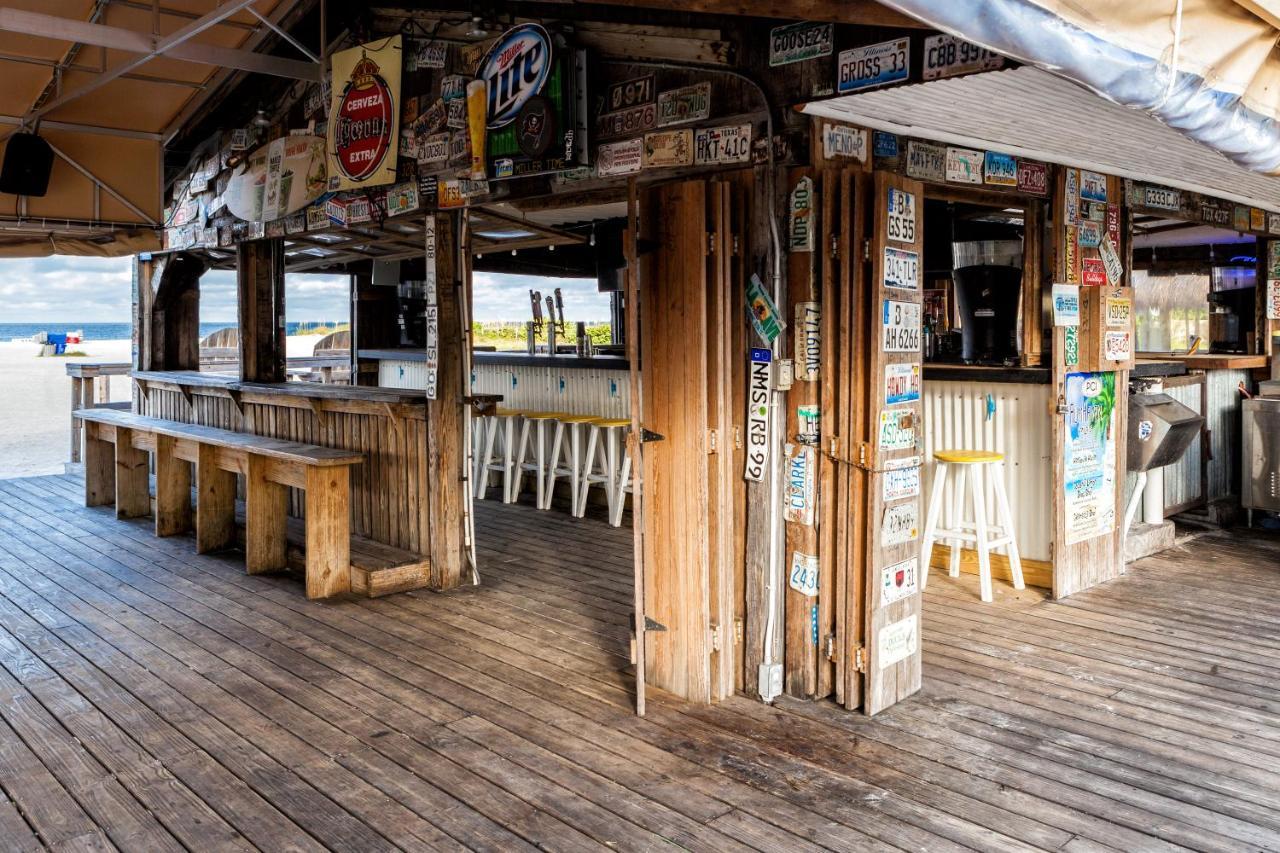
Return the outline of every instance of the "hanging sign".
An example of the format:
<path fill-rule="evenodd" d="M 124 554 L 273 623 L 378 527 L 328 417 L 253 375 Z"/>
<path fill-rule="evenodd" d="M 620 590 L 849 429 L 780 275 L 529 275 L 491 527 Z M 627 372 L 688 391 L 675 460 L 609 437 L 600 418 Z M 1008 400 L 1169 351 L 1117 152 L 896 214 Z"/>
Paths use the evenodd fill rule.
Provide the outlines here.
<path fill-rule="evenodd" d="M 812 446 L 800 445 L 789 445 L 789 454 L 786 464 L 786 475 L 784 499 L 784 517 L 786 521 L 812 527 L 814 516 L 816 451 Z"/>
<path fill-rule="evenodd" d="M 917 540 L 919 533 L 919 503 L 914 501 L 886 507 L 882 518 L 880 542 L 881 546 L 887 547 Z"/>
<path fill-rule="evenodd" d="M 752 348 L 750 353 L 747 421 L 746 431 L 745 466 L 744 479 L 756 482 L 763 481 L 769 456 L 770 434 L 770 391 L 772 354 L 767 348 Z"/>
<path fill-rule="evenodd" d="M 710 113 L 711 93 L 711 82 L 705 82 L 661 92 L 658 96 L 657 122 L 659 126 L 664 126 L 708 119 Z"/>
<path fill-rule="evenodd" d="M 776 67 L 815 58 L 832 55 L 833 49 L 833 25 L 828 23 L 802 22 L 774 28 L 770 31 L 769 52 L 769 66 Z"/>
<path fill-rule="evenodd" d="M 437 400 L 437 389 L 439 357 L 439 309 L 437 297 L 437 249 L 435 216 L 429 214 L 424 218 L 425 278 L 424 282 L 426 354 L 425 365 L 425 389 L 427 400 Z"/>
<path fill-rule="evenodd" d="M 1066 401 L 1064 455 L 1064 498 L 1066 514 L 1066 544 L 1084 541 L 1111 532 L 1115 521 L 1116 447 L 1113 435 L 1116 373 L 1069 374 L 1066 379 Z"/>
<path fill-rule="evenodd" d="M 1079 182 L 1079 194 L 1081 199 L 1100 202 L 1107 202 L 1107 177 L 1100 173 L 1085 170 L 1081 170 Z"/>
<path fill-rule="evenodd" d="M 757 334 L 767 343 L 772 343 L 780 333 L 782 324 L 778 316 L 776 304 L 757 275 L 753 274 L 750 279 L 746 291 L 747 304 L 752 324 Z"/>
<path fill-rule="evenodd" d="M 789 576 L 789 586 L 807 597 L 815 597 L 818 593 L 818 573 L 819 561 L 817 555 L 807 555 L 799 552 L 795 552 L 792 559 L 791 570 Z"/>
<path fill-rule="evenodd" d="M 1082 284 L 1088 286 L 1105 286 L 1107 282 L 1104 262 L 1099 258 L 1081 258 L 1081 274 Z"/>
<path fill-rule="evenodd" d="M 887 470 L 882 473 L 882 500 L 886 503 L 907 498 L 917 497 L 920 492 L 920 467 L 910 467 L 899 469 Z"/>
<path fill-rule="evenodd" d="M 909 449 L 915 447 L 915 416 L 912 410 L 885 409 L 880 412 L 878 436 L 878 445 L 881 450 L 890 451 Z"/>
<path fill-rule="evenodd" d="M 915 198 L 913 194 L 890 187 L 887 192 L 887 211 L 886 234 L 889 240 L 906 243 L 915 243 L 917 239 Z"/>
<path fill-rule="evenodd" d="M 867 158 L 868 134 L 866 130 L 839 124 L 823 123 L 822 132 L 824 158 L 828 160 L 847 160 L 865 163 Z"/>
<path fill-rule="evenodd" d="M 1025 160 L 1018 160 L 1016 185 L 1019 191 L 1037 195 L 1044 195 L 1048 193 L 1047 178 L 1047 167 L 1041 163 L 1030 162 Z"/>
<path fill-rule="evenodd" d="M 987 151 L 984 157 L 984 180 L 986 184 L 1009 187 L 1016 187 L 1018 183 L 1018 161 L 1010 155 Z"/>
<path fill-rule="evenodd" d="M 946 180 L 947 149 L 943 147 L 924 142 L 908 141 L 907 148 L 907 159 L 906 172 L 909 177 L 936 182 L 942 182 Z"/>
<path fill-rule="evenodd" d="M 816 381 L 819 375 L 821 348 L 820 332 L 821 304 L 817 302 L 798 302 L 795 306 L 795 380 L 800 381 Z"/>
<path fill-rule="evenodd" d="M 1004 57 L 991 51 L 951 35 L 938 35 L 925 39 L 922 78 L 926 81 L 980 71 L 999 69 L 1004 65 Z"/>
<path fill-rule="evenodd" d="M 910 42 L 905 38 L 843 51 L 838 56 L 837 91 L 842 94 L 907 79 L 909 74 Z"/>
<path fill-rule="evenodd" d="M 752 124 L 743 124 L 730 126 L 700 128 L 695 131 L 694 158 L 695 165 L 717 165 L 749 162 L 751 156 Z"/>
<path fill-rule="evenodd" d="M 918 303 L 884 300 L 882 306 L 882 351 L 887 352 L 920 352 L 921 319 L 921 309 Z"/>
<path fill-rule="evenodd" d="M 813 252 L 815 237 L 813 217 L 814 207 L 813 180 L 807 176 L 798 180 L 796 185 L 790 196 L 789 233 L 788 244 L 791 252 Z"/>
<path fill-rule="evenodd" d="M 1120 259 L 1114 243 L 1108 235 L 1099 245 L 1100 256 L 1103 262 L 1108 283 L 1114 286 L 1119 284 L 1124 274 L 1124 266 Z"/>
<path fill-rule="evenodd" d="M 1179 190 L 1147 185 L 1142 188 L 1141 204 L 1146 207 L 1176 212 L 1181 210 L 1182 203 L 1181 194 Z"/>
<path fill-rule="evenodd" d="M 1079 325 L 1080 317 L 1079 286 L 1074 284 L 1053 283 L 1052 288 L 1052 296 L 1053 318 L 1055 326 L 1068 326 L 1073 327 Z"/>
<path fill-rule="evenodd" d="M 333 54 L 331 60 L 332 97 L 327 141 L 330 154 L 329 190 L 341 190 L 394 183 L 396 176 L 396 158 L 392 144 L 399 138 L 400 107 L 399 102 L 402 59 L 402 37 L 398 35 L 379 42 L 363 45 Z"/>
<path fill-rule="evenodd" d="M 946 180 L 950 182 L 973 184 L 983 184 L 984 152 L 968 149 L 953 147 L 947 147 L 946 152 Z"/>
<path fill-rule="evenodd" d="M 896 602 L 918 592 L 918 579 L 919 561 L 918 557 L 912 557 L 908 559 L 881 569 L 881 586 L 880 607 Z"/>
<path fill-rule="evenodd" d="M 920 364 L 902 363 L 893 363 L 885 365 L 885 405 L 894 405 L 919 401 L 921 392 L 921 368 Z"/>
<path fill-rule="evenodd" d="M 262 222 L 285 216 L 303 209 L 326 191 L 328 170 L 324 138 L 312 136 L 286 136 L 273 141 L 255 150 L 233 171 L 223 197 L 228 210 L 235 217 L 248 221 Z M 172 225 L 187 224 L 180 216 L 175 216 Z"/>
<path fill-rule="evenodd" d="M 918 614 L 914 613 L 904 619 L 884 626 L 878 632 L 878 649 L 877 656 L 880 670 L 885 670 L 914 655 L 918 647 Z"/>
<path fill-rule="evenodd" d="M 911 291 L 919 291 L 919 256 L 917 252 L 886 246 L 884 252 L 883 285 L 888 288 Z"/>
<path fill-rule="evenodd" d="M 689 166 L 693 165 L 693 131 L 687 130 L 663 131 L 644 134 L 644 168 Z"/>
<path fill-rule="evenodd" d="M 598 175 L 602 177 L 631 174 L 640 171 L 643 165 L 643 139 L 636 138 L 618 142 L 600 144 L 597 149 L 596 167 Z"/>
<path fill-rule="evenodd" d="M 477 67 L 476 77 L 487 84 L 487 120 L 489 129 L 500 129 L 515 120 L 521 109 L 529 99 L 539 94 L 552 69 L 552 41 L 545 28 L 535 23 L 524 23 L 509 29 L 494 41 Z"/>

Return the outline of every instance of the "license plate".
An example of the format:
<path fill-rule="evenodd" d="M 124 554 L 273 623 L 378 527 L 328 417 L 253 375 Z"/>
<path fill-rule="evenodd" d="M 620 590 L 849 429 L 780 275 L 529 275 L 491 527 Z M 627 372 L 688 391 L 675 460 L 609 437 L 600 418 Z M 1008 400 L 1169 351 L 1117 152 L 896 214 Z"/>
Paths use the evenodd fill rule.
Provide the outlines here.
<path fill-rule="evenodd" d="M 916 220 L 914 195 L 894 188 L 889 188 L 887 199 L 887 224 L 886 229 L 888 238 L 899 242 L 910 243 L 916 243 Z"/>
<path fill-rule="evenodd" d="M 911 291 L 919 290 L 919 256 L 917 252 L 886 247 L 884 251 L 884 270 L 883 281 L 885 287 Z"/>
<path fill-rule="evenodd" d="M 886 352 L 918 352 L 920 348 L 920 333 L 921 313 L 920 304 L 888 300 L 884 300 L 882 308 L 882 350 Z"/>
<path fill-rule="evenodd" d="M 910 43 L 907 38 L 890 41 L 843 51 L 839 54 L 837 87 L 840 94 L 907 79 L 909 72 L 909 57 Z"/>

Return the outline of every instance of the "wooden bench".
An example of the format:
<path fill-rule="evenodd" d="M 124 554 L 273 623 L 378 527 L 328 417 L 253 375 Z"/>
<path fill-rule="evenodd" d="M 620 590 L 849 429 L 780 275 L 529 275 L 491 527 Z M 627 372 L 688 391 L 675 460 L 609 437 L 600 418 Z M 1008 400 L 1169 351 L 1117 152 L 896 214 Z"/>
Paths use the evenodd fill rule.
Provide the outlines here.
<path fill-rule="evenodd" d="M 363 462 L 359 453 L 110 410 L 92 409 L 74 413 L 85 425 L 85 474 L 86 506 L 114 504 L 118 518 L 142 517 L 151 513 L 148 452 L 155 453 L 155 535 L 169 536 L 192 531 L 193 520 L 198 554 L 233 546 L 236 539 L 236 474 L 245 476 L 245 538 L 246 570 L 251 574 L 283 570 L 287 565 L 287 486 L 305 491 L 305 569 L 307 598 L 324 598 L 351 590 L 350 533 L 350 466 Z M 194 514 L 191 503 L 193 471 L 196 490 Z"/>

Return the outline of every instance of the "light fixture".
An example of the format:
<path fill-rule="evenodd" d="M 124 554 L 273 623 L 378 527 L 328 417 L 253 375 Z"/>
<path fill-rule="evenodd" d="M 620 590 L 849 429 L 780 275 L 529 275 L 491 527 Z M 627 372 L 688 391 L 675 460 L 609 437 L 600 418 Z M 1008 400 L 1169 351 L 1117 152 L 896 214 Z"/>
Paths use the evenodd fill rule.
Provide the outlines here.
<path fill-rule="evenodd" d="M 265 129 L 270 127 L 272 122 L 266 115 L 264 109 L 259 108 L 251 121 L 253 127 Z"/>
<path fill-rule="evenodd" d="M 470 26 L 465 35 L 470 38 L 481 39 L 490 35 L 490 30 L 486 22 L 481 15 L 476 15 L 471 18 Z"/>

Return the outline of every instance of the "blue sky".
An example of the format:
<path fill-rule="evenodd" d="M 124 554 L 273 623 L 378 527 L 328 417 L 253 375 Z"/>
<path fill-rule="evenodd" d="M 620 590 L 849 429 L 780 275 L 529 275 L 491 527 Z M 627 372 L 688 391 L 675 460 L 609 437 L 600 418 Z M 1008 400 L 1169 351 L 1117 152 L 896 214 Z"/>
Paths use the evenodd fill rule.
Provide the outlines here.
<path fill-rule="evenodd" d="M 130 322 L 132 258 L 93 258 L 55 256 L 45 258 L 0 260 L 0 322 Z M 548 293 L 558 286 L 562 288 L 568 320 L 601 321 L 609 319 L 609 296 L 597 293 L 594 279 L 558 279 L 477 273 L 473 289 L 474 317 L 481 322 L 522 321 L 530 317 L 528 294 L 530 288 Z M 343 320 L 348 314 L 348 280 L 346 276 L 318 275 L 291 275 L 286 280 L 286 306 L 289 321 Z M 201 280 L 201 320 L 207 322 L 235 321 L 236 313 L 234 272 L 212 271 Z"/>

